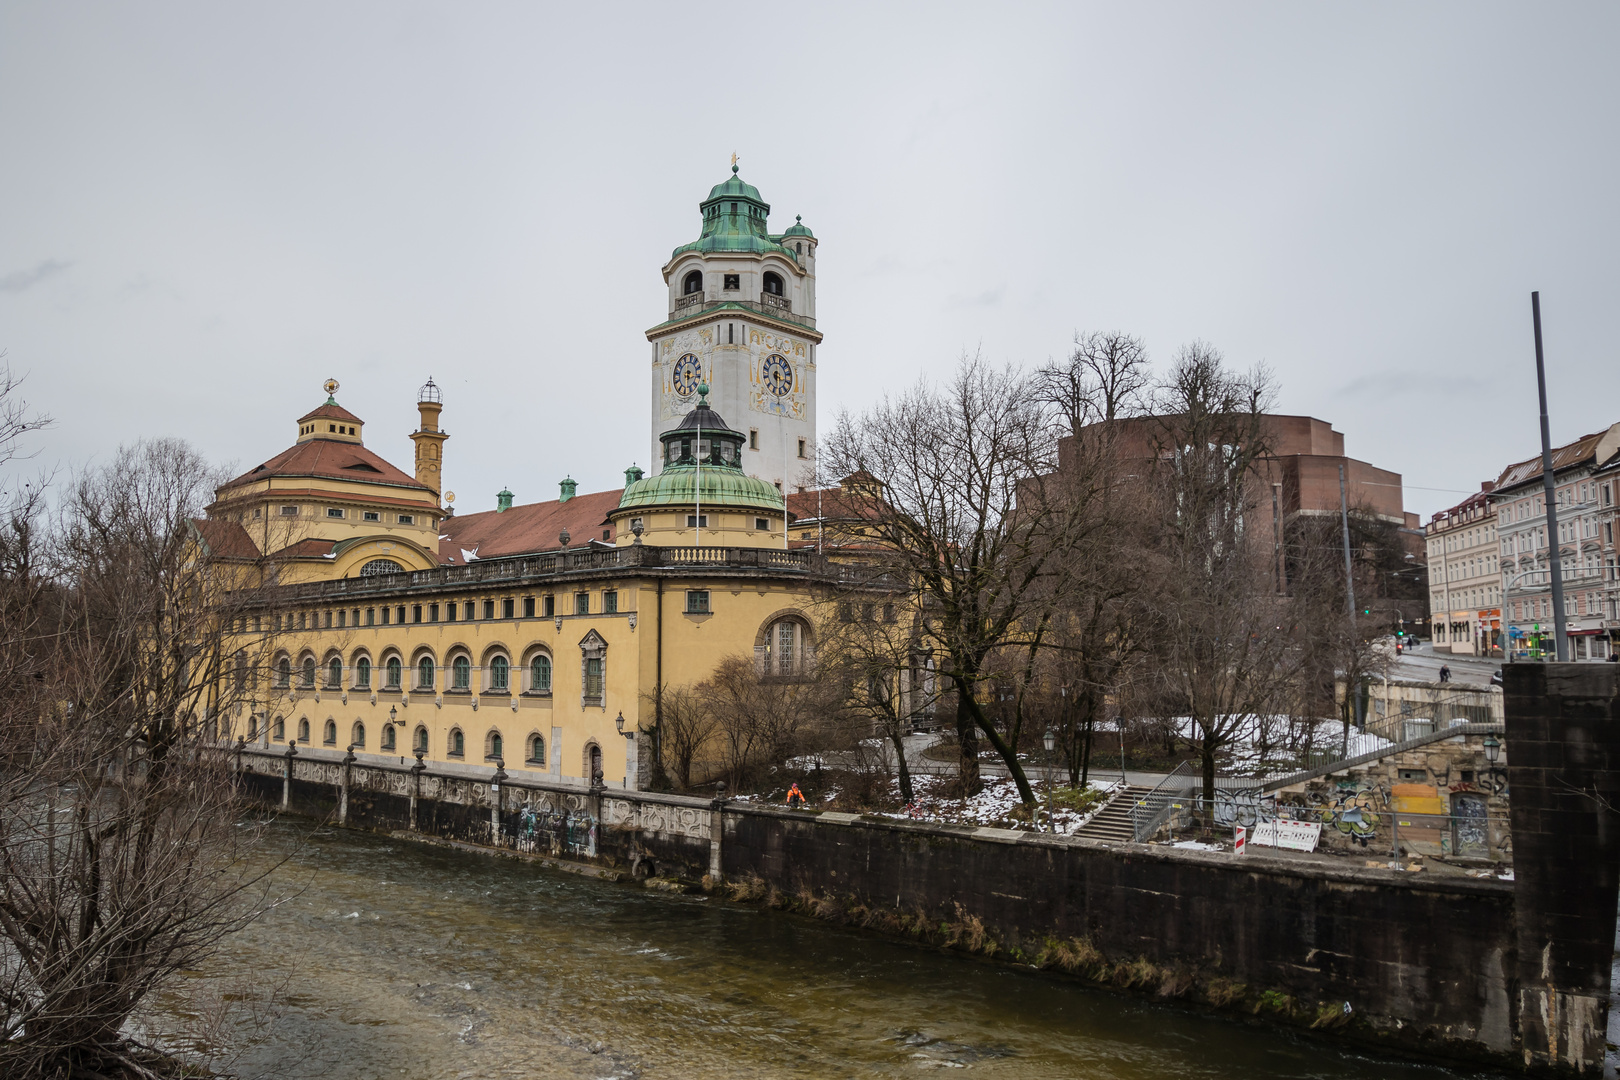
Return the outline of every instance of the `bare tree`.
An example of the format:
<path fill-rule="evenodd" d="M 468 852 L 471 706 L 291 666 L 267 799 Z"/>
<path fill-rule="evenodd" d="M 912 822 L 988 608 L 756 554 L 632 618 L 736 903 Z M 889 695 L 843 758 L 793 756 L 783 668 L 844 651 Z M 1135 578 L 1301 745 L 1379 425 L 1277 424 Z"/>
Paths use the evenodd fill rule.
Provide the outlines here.
<path fill-rule="evenodd" d="M 693 766 L 715 732 L 715 715 L 707 696 L 698 686 L 665 686 L 660 694 L 656 691 L 648 696 L 649 704 L 661 695 L 661 718 L 658 725 L 657 736 L 662 769 L 680 792 L 691 790 L 693 782 Z"/>
<path fill-rule="evenodd" d="M 1075 347 L 1064 362 L 1050 363 L 1037 371 L 1034 386 L 1039 398 L 1054 409 L 1067 424 L 1071 433 L 1078 436 L 1087 425 L 1137 415 L 1145 409 L 1152 382 L 1148 356 L 1140 338 L 1115 331 L 1075 335 Z"/>
<path fill-rule="evenodd" d="M 836 695 L 832 684 L 807 676 L 780 677 L 762 671 L 753 657 L 735 656 L 722 659 L 711 676 L 698 685 L 697 692 L 708 701 L 714 726 L 711 742 L 719 755 L 720 765 L 732 790 L 739 790 L 766 765 L 777 764 L 794 755 L 825 748 L 835 735 Z"/>
<path fill-rule="evenodd" d="M 241 700 L 234 662 L 250 640 L 243 614 L 253 598 L 237 567 L 219 567 L 202 556 L 193 519 L 210 500 L 218 476 L 184 443 L 164 440 L 125 448 L 109 466 L 84 475 L 65 497 L 60 524 L 48 531 L 36 520 L 10 523 L 0 647 L 13 678 L 0 687 L 0 920 L 0 1072 L 7 1076 L 152 1076 L 174 1063 L 128 1037 L 125 1026 L 155 992 L 204 959 L 222 937 L 255 913 L 255 878 L 241 860 L 255 830 L 239 828 L 230 762 L 208 733 Z"/>
<path fill-rule="evenodd" d="M 882 486 L 869 511 L 869 529 L 889 552 L 888 563 L 911 593 L 913 607 L 922 613 L 923 638 L 955 694 L 960 781 L 968 792 L 981 788 L 978 749 L 981 734 L 998 752 L 1026 803 L 1036 799 L 1014 750 L 982 708 L 983 683 L 996 677 L 985 665 L 995 651 L 1037 640 L 1050 617 L 1050 589 L 1044 581 L 1056 559 L 1087 526 L 1084 505 L 1061 495 L 1049 414 L 1030 377 L 1010 368 L 996 369 L 976 356 L 964 358 L 949 382 L 939 388 L 924 382 L 857 417 L 844 414 L 822 446 L 823 459 L 838 473 L 870 472 Z"/>
<path fill-rule="evenodd" d="M 1262 369 L 1242 376 L 1225 370 L 1220 352 L 1201 342 L 1182 349 L 1160 392 L 1153 421 L 1154 475 L 1162 540 L 1157 549 L 1164 619 L 1158 650 L 1157 680 L 1164 693 L 1191 719 L 1186 738 L 1200 758 L 1206 806 L 1213 803 L 1216 756 L 1279 703 L 1293 673 L 1292 628 L 1279 626 L 1282 605 L 1273 588 L 1270 551 L 1250 534 L 1258 503 L 1256 466 L 1268 449 L 1263 415 L 1271 399 L 1270 379 Z"/>
<path fill-rule="evenodd" d="M 858 740 L 875 734 L 887 740 L 893 750 L 901 796 L 908 805 L 915 799 L 904 743 L 916 716 L 933 711 L 935 694 L 920 622 L 921 613 L 910 603 L 911 597 L 890 574 L 879 568 L 874 574 L 851 574 L 829 591 L 817 609 L 817 669 L 820 678 L 835 683 L 849 713 L 864 722 L 854 733 Z"/>

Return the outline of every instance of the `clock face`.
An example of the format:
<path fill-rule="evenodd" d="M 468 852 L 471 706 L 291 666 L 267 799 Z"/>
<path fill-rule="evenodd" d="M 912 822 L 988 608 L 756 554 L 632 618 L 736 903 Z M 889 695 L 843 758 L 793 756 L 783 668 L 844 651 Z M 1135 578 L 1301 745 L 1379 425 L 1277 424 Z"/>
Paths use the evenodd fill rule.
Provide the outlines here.
<path fill-rule="evenodd" d="M 789 361 L 779 354 L 772 354 L 765 359 L 762 366 L 762 378 L 765 389 L 774 395 L 780 397 L 786 395 L 792 390 L 794 379 L 793 369 Z"/>
<path fill-rule="evenodd" d="M 675 392 L 682 397 L 690 397 L 695 393 L 698 386 L 702 381 L 702 364 L 694 354 L 688 353 L 679 358 L 674 365 L 672 375 L 672 382 Z"/>

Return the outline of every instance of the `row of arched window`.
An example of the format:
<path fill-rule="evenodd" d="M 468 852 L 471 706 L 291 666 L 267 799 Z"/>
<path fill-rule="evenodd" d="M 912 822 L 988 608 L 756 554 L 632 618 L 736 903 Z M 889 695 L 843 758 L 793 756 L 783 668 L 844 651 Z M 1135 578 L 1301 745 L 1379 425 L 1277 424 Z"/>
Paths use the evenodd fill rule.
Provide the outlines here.
<path fill-rule="evenodd" d="M 523 751 L 525 764 L 533 766 L 546 766 L 545 739 L 538 731 L 531 731 L 524 741 Z M 489 760 L 504 760 L 505 750 L 504 738 L 499 728 L 491 727 L 484 737 L 484 759 Z M 466 735 L 458 725 L 447 731 L 445 751 L 448 758 L 463 758 L 466 754 Z M 367 750 L 367 731 L 363 721 L 356 719 L 350 726 L 346 748 Z M 394 724 L 383 723 L 378 749 L 384 752 L 396 752 L 399 748 Z M 426 754 L 430 752 L 429 735 L 427 727 L 419 724 L 412 735 L 411 751 Z M 325 746 L 334 747 L 338 746 L 338 729 L 336 719 L 328 718 L 323 724 L 321 742 Z M 285 718 L 277 716 L 270 726 L 271 741 L 282 742 L 287 741 L 287 724 Z M 295 736 L 298 743 L 308 745 L 311 741 L 311 723 L 307 717 L 297 720 Z M 249 738 L 259 737 L 257 716 L 249 719 Z"/>
<path fill-rule="evenodd" d="M 521 669 L 515 669 L 508 656 L 498 652 L 488 656 L 481 672 L 475 671 L 470 654 L 458 651 L 450 659 L 448 672 L 441 672 L 433 653 L 421 650 L 409 670 L 409 682 L 403 657 L 396 653 L 384 657 L 380 672 L 374 672 L 371 657 L 363 652 L 353 656 L 347 670 L 340 654 L 330 654 L 323 665 L 318 665 L 313 653 L 304 653 L 295 666 L 292 658 L 284 653 L 274 662 L 274 684 L 279 689 L 293 689 L 295 678 L 299 689 L 429 691 L 438 689 L 442 679 L 447 692 L 473 692 L 476 674 L 480 693 L 500 694 L 515 693 L 548 694 L 552 691 L 553 658 L 543 650 L 534 650 Z"/>

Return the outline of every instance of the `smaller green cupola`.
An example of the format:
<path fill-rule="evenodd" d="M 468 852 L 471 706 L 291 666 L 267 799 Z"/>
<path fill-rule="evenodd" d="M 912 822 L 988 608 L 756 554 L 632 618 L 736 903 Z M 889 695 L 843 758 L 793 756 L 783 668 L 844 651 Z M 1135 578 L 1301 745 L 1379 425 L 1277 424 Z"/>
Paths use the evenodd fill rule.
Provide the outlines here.
<path fill-rule="evenodd" d="M 707 404 L 708 384 L 698 386 L 699 404 L 674 428 L 661 435 L 662 468 L 657 476 L 634 480 L 627 485 L 615 514 L 637 509 L 702 507 L 705 511 L 726 509 L 783 512 L 784 496 L 774 485 L 743 473 L 743 452 L 748 436 L 734 430 Z"/>
<path fill-rule="evenodd" d="M 499 513 L 510 509 L 513 503 L 514 495 L 509 489 L 504 487 L 501 491 L 497 493 L 497 506 L 496 511 Z"/>

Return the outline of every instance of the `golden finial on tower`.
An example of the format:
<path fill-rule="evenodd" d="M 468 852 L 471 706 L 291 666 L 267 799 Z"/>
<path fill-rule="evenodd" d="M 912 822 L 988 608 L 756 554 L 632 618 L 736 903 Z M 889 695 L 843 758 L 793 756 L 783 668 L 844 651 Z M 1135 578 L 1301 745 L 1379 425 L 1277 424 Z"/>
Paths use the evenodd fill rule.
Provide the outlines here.
<path fill-rule="evenodd" d="M 335 399 L 335 393 L 340 387 L 339 381 L 333 378 L 328 378 L 323 384 L 323 388 L 328 394 L 330 399 Z"/>
<path fill-rule="evenodd" d="M 738 156 L 734 151 L 731 157 L 731 162 L 732 170 L 735 175 L 738 171 Z"/>

